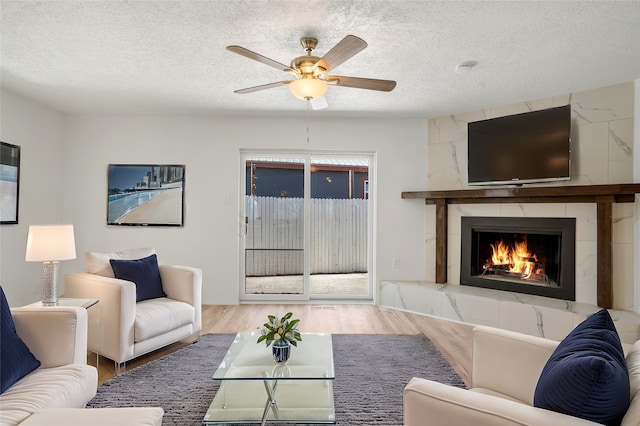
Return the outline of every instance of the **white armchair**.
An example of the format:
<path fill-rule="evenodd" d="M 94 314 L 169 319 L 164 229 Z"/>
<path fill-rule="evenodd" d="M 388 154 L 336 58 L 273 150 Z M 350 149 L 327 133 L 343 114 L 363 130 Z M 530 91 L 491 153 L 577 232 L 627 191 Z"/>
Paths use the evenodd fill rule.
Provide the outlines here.
<path fill-rule="evenodd" d="M 180 340 L 188 338 L 198 338 L 201 327 L 201 302 L 202 270 L 195 268 L 171 265 L 159 265 L 162 288 L 166 296 L 136 302 L 136 286 L 133 282 L 115 278 L 108 259 L 138 259 L 156 251 L 152 249 L 139 249 L 125 252 L 105 253 L 86 253 L 88 272 L 71 273 L 65 276 L 65 297 L 94 298 L 99 300 L 100 317 L 97 326 L 99 330 L 90 330 L 88 346 L 90 350 L 100 354 L 114 361 L 120 366 L 130 360 Z"/>
<path fill-rule="evenodd" d="M 536 385 L 543 368 L 559 342 L 486 326 L 476 326 L 473 333 L 473 355 L 471 383 L 468 390 L 454 387 L 420 378 L 413 378 L 404 389 L 404 426 L 453 425 L 593 425 L 597 423 L 556 412 L 534 407 L 533 402 Z M 626 357 L 631 380 L 631 404 L 622 422 L 622 426 L 637 425 L 640 420 L 640 346 L 639 341 L 629 349 Z"/>

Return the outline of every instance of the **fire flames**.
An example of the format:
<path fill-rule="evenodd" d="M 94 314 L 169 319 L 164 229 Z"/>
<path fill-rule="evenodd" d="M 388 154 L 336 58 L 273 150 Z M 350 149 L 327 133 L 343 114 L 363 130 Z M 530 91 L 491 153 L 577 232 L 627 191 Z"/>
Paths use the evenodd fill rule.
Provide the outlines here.
<path fill-rule="evenodd" d="M 508 272 L 520 274 L 522 279 L 529 279 L 535 273 L 541 273 L 536 268 L 538 260 L 536 255 L 531 253 L 528 248 L 526 241 L 515 242 L 514 246 L 510 247 L 505 244 L 503 240 L 499 240 L 494 244 L 490 244 L 492 251 L 492 257 L 485 267 L 497 267 L 508 271 Z"/>

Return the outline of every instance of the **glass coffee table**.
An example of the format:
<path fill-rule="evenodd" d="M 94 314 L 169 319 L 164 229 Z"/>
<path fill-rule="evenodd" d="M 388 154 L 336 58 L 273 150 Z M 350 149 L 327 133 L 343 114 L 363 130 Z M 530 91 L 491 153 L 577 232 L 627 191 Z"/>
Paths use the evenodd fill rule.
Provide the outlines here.
<path fill-rule="evenodd" d="M 222 382 L 203 420 L 203 425 L 238 424 L 254 423 L 263 425 L 276 423 L 281 424 L 336 424 L 333 393 L 333 382 L 335 378 L 331 334 L 302 333 L 302 338 L 297 347 L 292 347 L 290 359 L 285 364 L 278 364 L 273 360 L 271 347 L 266 347 L 264 343 L 256 344 L 260 332 L 239 332 L 211 379 Z"/>

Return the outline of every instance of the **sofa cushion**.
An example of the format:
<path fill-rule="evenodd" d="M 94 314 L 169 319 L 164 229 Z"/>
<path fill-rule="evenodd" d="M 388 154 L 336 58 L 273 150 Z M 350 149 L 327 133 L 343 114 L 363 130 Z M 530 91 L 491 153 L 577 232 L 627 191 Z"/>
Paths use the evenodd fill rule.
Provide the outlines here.
<path fill-rule="evenodd" d="M 1 383 L 0 388 L 0 395 L 8 389 L 19 380 L 37 368 L 41 365 L 40 361 L 35 357 L 17 333 L 9 305 L 2 287 L 0 285 L 0 379 Z"/>
<path fill-rule="evenodd" d="M 640 392 L 640 340 L 637 340 L 631 347 L 628 351 L 626 358 L 630 381 L 630 395 L 631 399 L 638 397 Z"/>
<path fill-rule="evenodd" d="M 134 282 L 136 286 L 136 303 L 144 300 L 162 297 L 166 297 L 162 287 L 162 283 L 156 255 L 153 254 L 142 259 L 128 260 L 110 259 L 110 263 L 112 267 L 116 278 Z"/>
<path fill-rule="evenodd" d="M 621 343 L 613 322 L 607 310 L 602 310 L 589 317 L 570 332 L 554 351 L 542 371 L 535 390 L 534 399 L 534 406 L 555 411 L 608 425 L 619 424 L 628 409 L 630 401 L 630 388 L 629 375 Z"/>
<path fill-rule="evenodd" d="M 63 366 L 50 368 L 38 369 L 25 377 L 0 396 L 0 406 L 2 411 L 0 424 L 18 424 L 32 414 L 46 408 L 82 408 L 95 396 L 97 388 L 97 371 L 95 367 L 81 364 L 71 364 Z"/>
<path fill-rule="evenodd" d="M 157 298 L 144 301 L 137 304 L 136 308 L 134 330 L 134 342 L 140 342 L 173 330 L 185 325 L 192 324 L 194 320 L 195 310 L 193 306 L 187 303 L 165 298 Z"/>
<path fill-rule="evenodd" d="M 630 382 L 630 393 L 631 403 L 622 422 L 622 426 L 638 426 L 638 419 L 640 419 L 640 339 L 634 344 L 633 344 L 627 353 L 626 359 Z"/>
<path fill-rule="evenodd" d="M 121 259 L 130 260 L 144 258 L 156 253 L 155 248 L 140 248 L 114 252 L 89 252 L 85 253 L 85 261 L 87 265 L 87 272 L 111 278 L 115 277 L 112 267 L 110 263 L 110 259 Z"/>

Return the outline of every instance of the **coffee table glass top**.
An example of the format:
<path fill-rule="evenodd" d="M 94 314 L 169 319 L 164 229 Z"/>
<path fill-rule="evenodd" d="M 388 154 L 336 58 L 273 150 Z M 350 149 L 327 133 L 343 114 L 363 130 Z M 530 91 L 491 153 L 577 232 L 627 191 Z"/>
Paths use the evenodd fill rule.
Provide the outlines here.
<path fill-rule="evenodd" d="M 276 364 L 272 356 L 272 348 L 267 346 L 263 343 L 255 343 L 261 333 L 257 332 L 242 332 L 237 335 L 220 365 L 212 376 L 213 380 L 253 380 L 276 379 L 283 378 L 277 374 Z M 316 334 L 304 333 L 297 347 L 292 346 L 290 359 L 285 364 L 288 370 L 287 379 L 294 380 L 335 379 L 333 361 L 332 341 L 330 334 Z"/>
<path fill-rule="evenodd" d="M 227 353 L 211 379 L 222 382 L 203 420 L 203 425 L 256 423 L 260 424 L 277 423 L 290 423 L 335 424 L 335 415 L 333 393 L 333 382 L 335 378 L 331 335 L 304 333 L 297 347 L 292 347 L 290 359 L 285 364 L 278 364 L 273 360 L 271 347 L 256 343 L 260 333 L 256 331 L 240 333 L 236 336 Z"/>

